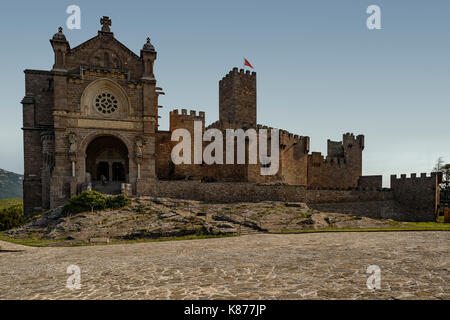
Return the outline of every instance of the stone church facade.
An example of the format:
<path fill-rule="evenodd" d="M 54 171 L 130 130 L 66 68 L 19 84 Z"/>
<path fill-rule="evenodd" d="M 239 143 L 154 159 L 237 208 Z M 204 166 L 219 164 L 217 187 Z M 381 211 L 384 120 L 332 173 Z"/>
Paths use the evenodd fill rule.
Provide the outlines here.
<path fill-rule="evenodd" d="M 154 194 L 159 181 L 172 179 L 228 181 L 294 185 L 310 187 L 328 187 L 341 188 L 356 187 L 362 183 L 371 184 L 371 179 L 361 180 L 364 136 L 347 133 L 340 142 L 328 141 L 328 156 L 309 151 L 309 137 L 297 135 L 280 130 L 280 168 L 276 176 L 261 176 L 259 172 L 261 165 L 173 165 L 170 156 L 172 147 L 171 134 L 176 128 L 185 128 L 193 132 L 194 121 L 202 121 L 202 129 L 215 128 L 224 131 L 228 129 L 268 128 L 257 123 L 256 82 L 256 73 L 235 68 L 219 82 L 219 120 L 207 126 L 204 112 L 174 110 L 170 112 L 170 127 L 168 131 L 159 130 L 159 96 L 164 94 L 157 84 L 153 69 L 157 56 L 156 50 L 148 38 L 138 56 L 116 39 L 110 29 L 112 20 L 105 16 L 101 20 L 102 27 L 96 36 L 72 49 L 61 28 L 50 41 L 55 57 L 53 68 L 49 71 L 25 70 L 26 93 L 22 101 L 23 109 L 24 156 L 25 164 L 24 189 L 24 204 L 26 214 L 64 204 L 69 198 L 90 187 L 106 192 L 126 189 L 135 195 Z"/>

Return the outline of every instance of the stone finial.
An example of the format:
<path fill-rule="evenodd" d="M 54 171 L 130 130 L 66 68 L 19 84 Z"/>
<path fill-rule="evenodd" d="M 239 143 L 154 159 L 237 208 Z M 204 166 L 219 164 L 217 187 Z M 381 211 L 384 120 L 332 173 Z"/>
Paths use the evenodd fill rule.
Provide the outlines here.
<path fill-rule="evenodd" d="M 101 31 L 104 32 L 110 32 L 110 27 L 112 24 L 112 23 L 111 19 L 107 16 L 103 16 L 100 20 L 102 27 Z"/>
<path fill-rule="evenodd" d="M 143 51 L 148 51 L 155 52 L 155 49 L 153 45 L 151 44 L 150 39 L 151 38 L 147 37 L 147 41 L 144 45 L 143 47 Z"/>
<path fill-rule="evenodd" d="M 61 26 L 58 28 L 58 32 L 54 34 L 53 38 L 51 39 L 54 41 L 66 41 L 66 38 L 63 32 L 63 28 Z"/>

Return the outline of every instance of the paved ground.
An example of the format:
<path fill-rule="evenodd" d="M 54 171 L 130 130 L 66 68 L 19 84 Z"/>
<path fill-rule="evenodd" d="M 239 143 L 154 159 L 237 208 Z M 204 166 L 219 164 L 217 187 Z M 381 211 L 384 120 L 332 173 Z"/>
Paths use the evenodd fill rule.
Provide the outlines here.
<path fill-rule="evenodd" d="M 255 235 L 231 238 L 86 247 L 54 248 L 27 248 L 0 242 L 3 250 L 25 250 L 17 252 L 0 252 L 0 299 L 239 299 L 450 299 L 450 232 L 380 232 L 376 233 L 334 233 L 283 235 Z M 369 265 L 378 265 L 381 269 L 381 290 L 370 291 L 365 283 L 369 275 L 365 273 Z M 78 265 L 81 270 L 81 290 L 70 290 L 65 286 L 69 276 L 66 272 L 69 265 Z"/>

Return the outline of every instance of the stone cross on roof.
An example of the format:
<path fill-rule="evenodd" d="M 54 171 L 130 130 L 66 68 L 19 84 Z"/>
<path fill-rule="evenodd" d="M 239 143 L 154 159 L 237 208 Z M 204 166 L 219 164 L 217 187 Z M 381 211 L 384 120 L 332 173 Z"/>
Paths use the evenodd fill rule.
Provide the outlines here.
<path fill-rule="evenodd" d="M 110 32 L 110 27 L 112 24 L 112 23 L 111 19 L 107 16 L 103 16 L 100 21 L 100 22 L 102 25 L 102 30 L 100 31 L 106 32 Z"/>

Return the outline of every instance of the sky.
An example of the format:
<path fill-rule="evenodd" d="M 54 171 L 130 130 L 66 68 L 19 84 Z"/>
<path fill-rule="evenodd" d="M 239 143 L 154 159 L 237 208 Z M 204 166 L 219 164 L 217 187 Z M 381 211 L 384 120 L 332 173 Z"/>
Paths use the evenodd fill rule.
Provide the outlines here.
<path fill-rule="evenodd" d="M 0 168 L 23 174 L 22 110 L 20 102 L 24 95 L 24 69 L 51 70 L 53 63 L 53 53 L 49 40 L 61 25 L 72 48 L 94 36 L 100 28 L 100 17 L 107 14 L 112 20 L 112 29 L 116 38 L 138 54 L 148 36 L 159 53 L 154 69 L 158 84 L 167 94 L 161 98 L 161 129 L 168 129 L 168 111 L 178 108 L 205 111 L 207 124 L 218 120 L 218 81 L 234 67 L 243 67 L 243 56 L 251 62 L 257 73 L 258 107 L 258 122 L 311 138 L 311 151 L 326 153 L 327 138 L 339 142 L 346 131 L 365 135 L 365 149 L 363 153 L 363 175 L 383 174 L 385 186 L 391 174 L 430 172 L 439 156 L 450 164 L 450 0 L 325 0 L 267 1 L 257 0 L 159 1 L 27 1 L 2 1 L 0 15 L 0 93 Z M 369 30 L 366 25 L 368 5 L 378 5 L 381 9 L 381 30 Z M 67 30 L 68 5 L 78 5 L 81 9 L 81 30 Z"/>

